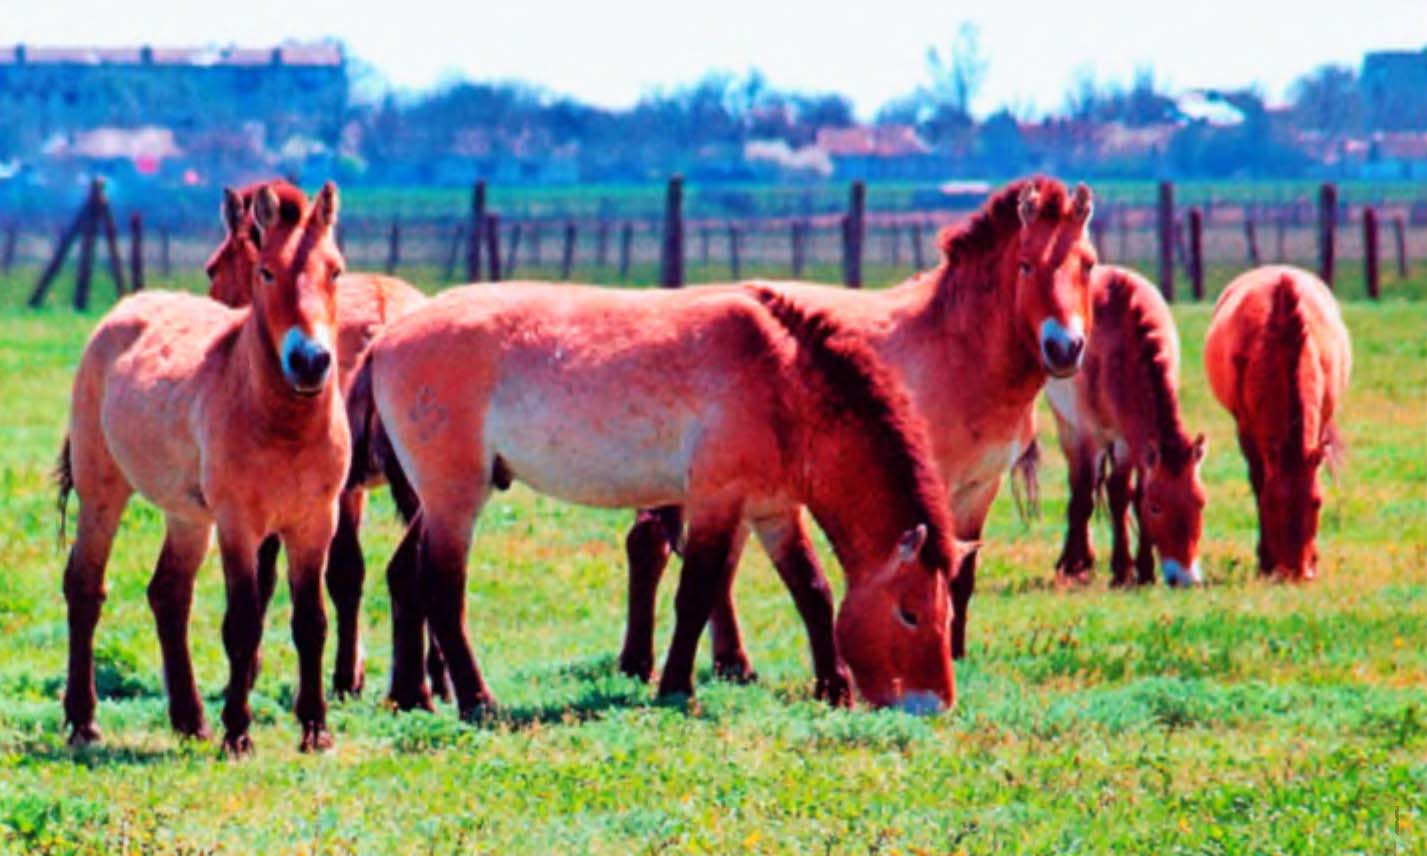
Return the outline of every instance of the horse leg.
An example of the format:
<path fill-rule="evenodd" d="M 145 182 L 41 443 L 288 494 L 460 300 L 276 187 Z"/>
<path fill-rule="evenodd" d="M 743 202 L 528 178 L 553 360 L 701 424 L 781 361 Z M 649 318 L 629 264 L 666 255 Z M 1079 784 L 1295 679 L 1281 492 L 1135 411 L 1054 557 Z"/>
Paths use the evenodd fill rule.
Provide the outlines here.
<path fill-rule="evenodd" d="M 253 747 L 249 733 L 252 717 L 249 700 L 262 630 L 262 611 L 257 559 L 260 536 L 241 523 L 219 521 L 219 540 L 225 581 L 227 604 L 222 626 L 222 635 L 229 662 L 230 672 L 222 718 L 225 728 L 222 751 L 229 756 L 238 757 L 251 753 Z"/>
<path fill-rule="evenodd" d="M 451 692 L 447 666 L 434 635 L 429 634 L 427 640 L 425 667 L 431 689 L 431 693 L 434 699 L 446 702 L 451 701 Z"/>
<path fill-rule="evenodd" d="M 202 703 L 196 686 L 188 644 L 188 630 L 195 578 L 209 545 L 211 525 L 180 520 L 170 517 L 161 554 L 147 590 L 147 598 L 153 613 L 163 657 L 165 685 L 169 696 L 169 714 L 172 727 L 181 735 L 206 740 L 208 735 Z"/>
<path fill-rule="evenodd" d="M 975 482 L 958 491 L 952 505 L 953 517 L 956 522 L 956 538 L 966 541 L 980 541 L 986 518 L 999 488 L 1000 479 L 999 475 L 979 482 Z M 951 655 L 955 659 L 963 659 L 966 654 L 966 635 L 969 618 L 969 603 L 974 593 L 977 565 L 981 554 L 978 550 L 957 569 L 949 587 L 952 603 L 950 638 Z"/>
<path fill-rule="evenodd" d="M 1153 547 L 1144 525 L 1142 486 L 1138 479 L 1134 491 L 1133 506 L 1138 531 L 1135 564 L 1137 572 L 1137 585 L 1153 585 L 1155 581 L 1155 559 Z"/>
<path fill-rule="evenodd" d="M 716 601 L 727 586 L 726 575 L 730 566 L 729 555 L 741 524 L 741 511 L 737 509 L 707 510 L 691 513 L 691 520 L 676 599 L 676 622 L 672 641 L 667 655 L 658 690 L 660 696 L 693 695 L 693 668 L 698 642 Z"/>
<path fill-rule="evenodd" d="M 479 494 L 458 496 L 454 505 L 445 501 L 423 504 L 418 579 L 421 605 L 431 631 L 445 659 L 458 711 L 462 719 L 474 718 L 494 701 L 480 672 L 465 630 L 465 603 L 466 563 L 474 520 L 479 514 L 489 490 L 489 477 L 479 480 Z"/>
<path fill-rule="evenodd" d="M 391 599 L 393 644 L 391 676 L 387 700 L 399 710 L 421 709 L 435 710 L 422 666 L 426 635 L 425 617 L 421 609 L 419 587 L 419 557 L 422 520 L 419 513 L 414 516 L 387 567 L 387 578 Z"/>
<path fill-rule="evenodd" d="M 716 678 L 742 684 L 754 683 L 757 679 L 757 674 L 753 669 L 746 653 L 733 599 L 733 586 L 738 564 L 750 531 L 746 525 L 739 525 L 729 547 L 727 560 L 729 565 L 723 572 L 724 586 L 714 603 L 710 618 L 710 627 L 712 639 L 713 671 Z"/>
<path fill-rule="evenodd" d="M 676 505 L 652 509 L 641 509 L 626 537 L 625 544 L 629 570 L 626 631 L 619 659 L 619 668 L 625 675 L 647 682 L 652 676 L 654 661 L 654 632 L 658 586 L 682 529 L 681 511 Z"/>
<path fill-rule="evenodd" d="M 1112 534 L 1112 554 L 1111 558 L 1112 578 L 1111 585 L 1116 588 L 1132 584 L 1130 573 L 1131 560 L 1129 551 L 1128 510 L 1131 499 L 1131 482 L 1132 468 L 1115 461 L 1111 450 L 1110 472 L 1106 484 Z"/>
<path fill-rule="evenodd" d="M 84 745 L 96 742 L 102 737 L 94 721 L 97 698 L 94 673 L 93 644 L 95 630 L 106 594 L 105 570 L 118 524 L 131 490 L 105 453 L 111 471 L 100 475 L 91 492 L 81 489 L 76 538 L 69 555 L 63 578 L 63 590 L 66 601 L 69 637 L 68 674 L 63 704 L 66 723 L 70 728 L 70 745 Z"/>
<path fill-rule="evenodd" d="M 326 705 L 322 684 L 322 658 L 327 632 L 327 621 L 322 591 L 322 581 L 329 550 L 333 540 L 335 524 L 333 517 L 314 515 L 312 520 L 282 536 L 288 557 L 288 578 L 292 604 L 291 633 L 298 654 L 299 684 L 293 709 L 303 731 L 298 750 L 304 752 L 327 750 L 332 744 L 332 737 L 326 726 Z"/>
<path fill-rule="evenodd" d="M 815 697 L 837 707 L 850 707 L 852 703 L 852 685 L 849 671 L 838 654 L 835 638 L 835 610 L 832 592 L 825 575 L 819 564 L 802 515 L 794 511 L 790 516 L 764 519 L 753 523 L 759 539 L 793 598 L 805 626 L 810 645 L 815 675 Z"/>
<path fill-rule="evenodd" d="M 364 685 L 364 655 L 360 639 L 360 610 L 365 574 L 365 564 L 358 536 L 366 498 L 365 491 L 359 487 L 343 492 L 339 501 L 337 528 L 330 547 L 326 576 L 327 589 L 335 607 L 337 631 L 337 643 L 332 681 L 334 694 L 339 697 L 360 695 Z"/>
<path fill-rule="evenodd" d="M 259 545 L 257 560 L 257 580 L 259 604 L 259 626 L 265 625 L 265 617 L 276 587 L 277 571 L 277 561 L 282 542 L 278 535 L 268 535 Z M 261 650 L 254 654 L 252 670 L 249 682 L 250 689 L 255 686 L 261 670 Z"/>
<path fill-rule="evenodd" d="M 1268 549 L 1263 526 L 1263 499 L 1262 494 L 1265 476 L 1263 460 L 1252 437 L 1240 430 L 1238 437 L 1240 447 L 1248 465 L 1251 484 L 1255 497 L 1258 514 L 1259 534 L 1256 549 L 1261 577 L 1271 574 L 1274 564 Z"/>
<path fill-rule="evenodd" d="M 1092 445 L 1064 441 L 1062 445 L 1067 459 L 1070 494 L 1068 506 L 1066 535 L 1062 552 L 1056 563 L 1057 582 L 1088 583 L 1095 563 L 1089 524 L 1094 508 L 1097 454 Z M 1061 436 L 1066 438 L 1068 429 L 1062 427 Z"/>

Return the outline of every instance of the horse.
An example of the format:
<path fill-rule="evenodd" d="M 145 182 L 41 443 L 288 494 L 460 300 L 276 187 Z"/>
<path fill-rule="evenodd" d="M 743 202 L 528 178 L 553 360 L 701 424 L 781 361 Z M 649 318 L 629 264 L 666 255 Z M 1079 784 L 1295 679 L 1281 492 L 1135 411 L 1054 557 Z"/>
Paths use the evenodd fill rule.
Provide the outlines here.
<path fill-rule="evenodd" d="M 850 704 L 852 683 L 869 704 L 930 711 L 954 704 L 954 680 L 948 642 L 948 581 L 975 548 L 955 541 L 945 495 L 929 457 L 921 423 L 898 385 L 861 341 L 825 314 L 808 311 L 776 293 L 695 289 L 635 292 L 586 286 L 523 283 L 453 288 L 390 325 L 372 346 L 354 388 L 368 388 L 376 412 L 354 422 L 354 448 L 379 441 L 393 449 L 422 506 L 397 552 L 419 557 L 417 579 L 393 588 L 393 618 L 398 644 L 393 654 L 392 701 L 399 707 L 430 706 L 421 668 L 421 617 L 426 618 L 446 659 L 460 715 L 469 718 L 493 703 L 471 652 L 464 625 L 465 564 L 473 527 L 492 490 L 521 480 L 537 491 L 566 501 L 603 507 L 682 505 L 690 521 L 676 606 L 678 619 L 659 689 L 662 696 L 692 696 L 693 659 L 700 635 L 731 568 L 730 557 L 752 529 L 775 555 L 805 532 L 788 524 L 805 505 L 828 535 L 849 583 L 837 616 L 822 575 L 805 572 L 792 582 L 807 626 L 819 688 L 826 695 Z"/>
<path fill-rule="evenodd" d="M 1059 441 L 1069 466 L 1070 497 L 1065 545 L 1055 566 L 1059 584 L 1086 583 L 1095 561 L 1088 525 L 1097 494 L 1103 489 L 1107 496 L 1113 535 L 1112 586 L 1153 583 L 1156 550 L 1168 585 L 1193 585 L 1203 581 L 1197 553 L 1207 495 L 1199 471 L 1207 446 L 1202 432 L 1191 440 L 1184 427 L 1178 397 L 1180 349 L 1173 317 L 1155 285 L 1133 271 L 1102 264 L 1092 274 L 1094 334 L 1089 340 L 1083 366 L 1075 378 L 1050 381 L 1045 394 L 1055 416 Z M 1134 562 L 1137 575 L 1132 579 L 1127 510 L 1133 504 L 1140 536 Z"/>
<path fill-rule="evenodd" d="M 340 498 L 337 528 L 327 559 L 326 584 L 335 609 L 337 642 L 332 679 L 333 691 L 338 697 L 361 694 L 365 681 L 364 655 L 360 640 L 360 606 L 366 568 L 358 537 L 368 490 L 388 480 L 386 472 L 380 468 L 357 474 Z M 345 400 L 360 358 L 374 337 L 388 322 L 426 301 L 425 295 L 409 283 L 394 277 L 367 273 L 345 272 L 337 280 L 336 350 L 338 386 Z M 204 266 L 210 282 L 209 297 L 236 308 L 251 304 L 253 276 L 262 236 L 252 220 L 252 198 L 267 183 L 259 183 L 234 191 L 225 191 L 222 213 L 226 236 Z M 270 536 L 260 548 L 258 574 L 270 589 L 276 576 L 278 536 Z M 415 500 L 399 476 L 390 480 L 399 513 L 407 524 L 415 511 Z M 286 182 L 271 182 L 274 187 L 287 187 Z"/>
<path fill-rule="evenodd" d="M 1089 275 L 1097 257 L 1086 230 L 1093 212 L 1092 193 L 1082 184 L 1071 194 L 1062 183 L 1044 176 L 1015 181 L 991 196 L 977 213 L 938 236 L 942 257 L 938 266 L 884 291 L 860 291 L 798 283 L 758 283 L 828 312 L 863 336 L 883 362 L 899 376 L 929 428 L 933 460 L 948 490 L 958 539 L 978 541 L 1004 472 L 1034 437 L 1034 400 L 1048 377 L 1070 376 L 1078 369 L 1091 324 Z M 641 510 L 625 541 L 629 567 L 629 617 L 619 664 L 625 673 L 646 681 L 652 674 L 655 593 L 670 554 L 678 551 L 683 521 L 677 507 Z M 744 682 L 756 678 L 743 646 L 730 588 L 722 593 L 712 618 L 715 673 Z M 808 567 L 821 576 L 803 521 L 791 514 L 784 527 L 796 533 L 767 551 L 782 577 L 795 580 Z M 952 656 L 964 657 L 969 603 L 976 583 L 974 554 L 953 581 Z"/>
<path fill-rule="evenodd" d="M 301 751 L 330 748 L 320 664 L 326 633 L 321 581 L 350 455 L 347 423 L 333 368 L 336 280 L 344 261 L 331 236 L 338 212 L 338 189 L 328 182 L 311 203 L 291 186 L 266 186 L 254 196 L 254 222 L 263 237 L 257 255 L 250 308 L 236 310 L 204 297 L 170 292 L 147 292 L 123 299 L 96 327 L 82 355 L 74 383 L 69 424 L 58 467 L 61 521 L 71 492 L 79 499 L 77 531 L 64 573 L 70 644 L 64 708 L 72 745 L 96 742 L 93 638 L 105 593 L 105 568 L 122 512 L 132 494 L 139 492 L 165 514 L 165 541 L 147 593 L 162 649 L 171 725 L 182 735 L 203 739 L 208 735 L 186 641 L 195 576 L 216 526 L 228 598 L 222 634 L 231 669 L 222 716 L 224 753 L 237 757 L 251 752 L 249 692 L 256 677 L 263 616 L 272 588 L 257 575 L 258 545 L 275 532 L 286 550 L 293 606 L 292 631 L 299 658 L 299 682 L 294 709 L 302 728 Z"/>
<path fill-rule="evenodd" d="M 1204 365 L 1216 400 L 1234 416 L 1240 447 L 1247 461 L 1259 517 L 1258 559 L 1261 573 L 1292 581 L 1309 581 L 1317 576 L 1316 536 L 1323 496 L 1318 482 L 1318 470 L 1325 461 L 1332 467 L 1339 459 L 1343 445 L 1335 420 L 1350 379 L 1352 358 L 1349 335 L 1332 294 L 1320 279 L 1305 271 L 1290 266 L 1266 266 L 1248 271 L 1232 281 L 1218 299 L 1206 339 Z"/>

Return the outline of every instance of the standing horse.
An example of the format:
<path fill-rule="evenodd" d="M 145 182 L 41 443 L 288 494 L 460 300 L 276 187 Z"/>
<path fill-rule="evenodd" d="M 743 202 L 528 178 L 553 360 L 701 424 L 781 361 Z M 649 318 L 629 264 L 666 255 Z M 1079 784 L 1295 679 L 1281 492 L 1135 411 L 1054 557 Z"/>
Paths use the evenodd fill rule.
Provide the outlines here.
<path fill-rule="evenodd" d="M 929 461 L 920 424 L 903 393 L 867 348 L 824 315 L 811 314 L 773 293 L 699 289 L 643 292 L 533 283 L 453 289 L 392 324 L 371 348 L 368 361 L 376 419 L 356 422 L 358 452 L 374 430 L 384 434 L 419 496 L 422 511 L 398 551 L 419 551 L 420 579 L 393 590 L 393 701 L 404 707 L 429 704 L 420 667 L 422 615 L 426 618 L 446 658 L 459 710 L 465 717 L 491 702 L 463 629 L 465 565 L 472 528 L 491 491 L 517 478 L 549 496 L 600 507 L 684 506 L 690 522 L 676 607 L 679 618 L 660 685 L 661 695 L 692 693 L 693 660 L 700 635 L 731 568 L 730 556 L 753 528 L 774 553 L 804 533 L 788 525 L 805 504 L 826 532 L 848 577 L 848 591 L 835 620 L 825 580 L 808 572 L 793 582 L 810 636 L 820 692 L 842 703 L 850 702 L 850 686 L 840 650 L 863 697 L 873 704 L 937 709 L 954 703 L 954 679 L 947 645 L 949 577 L 969 548 L 956 546 L 943 490 Z"/>
<path fill-rule="evenodd" d="M 1258 554 L 1261 572 L 1299 581 L 1313 579 L 1317 572 L 1316 536 L 1322 500 L 1317 474 L 1325 458 L 1331 465 L 1342 448 L 1334 419 L 1349 381 L 1352 360 L 1350 339 L 1330 290 L 1313 274 L 1289 266 L 1267 266 L 1248 271 L 1231 282 L 1218 300 L 1206 340 L 1204 363 L 1215 397 L 1235 418 L 1239 443 L 1247 462 L 1259 513 Z"/>
<path fill-rule="evenodd" d="M 1097 490 L 1106 489 L 1112 527 L 1112 586 L 1131 585 L 1127 509 L 1133 503 L 1140 534 L 1134 563 L 1139 584 L 1153 583 L 1156 550 L 1168 585 L 1194 585 L 1202 580 L 1197 554 L 1206 497 L 1199 470 L 1206 449 L 1203 433 L 1191 440 L 1183 427 L 1178 397 L 1180 350 L 1173 318 L 1154 284 L 1130 270 L 1106 265 L 1097 267 L 1092 277 L 1094 330 L 1080 371 L 1073 379 L 1051 380 L 1045 393 L 1055 415 L 1060 443 L 1069 464 L 1070 497 L 1066 540 L 1055 570 L 1060 582 L 1085 582 L 1095 560 L 1088 526 Z"/>
<path fill-rule="evenodd" d="M 75 379 L 70 421 L 59 469 L 61 510 L 71 489 L 79 496 L 78 531 L 64 575 L 70 637 L 69 668 L 64 704 L 72 744 L 96 741 L 93 636 L 105 594 L 104 571 L 122 511 L 135 490 L 157 505 L 166 517 L 166 538 L 148 593 L 162 649 L 171 725 L 182 734 L 202 738 L 207 732 L 186 643 L 195 576 L 216 525 L 227 591 L 223 637 L 231 668 L 224 709 L 224 751 L 237 756 L 251 751 L 249 693 L 256 674 L 263 615 L 270 592 L 257 575 L 258 546 L 271 534 L 278 534 L 287 552 L 293 607 L 292 630 L 299 657 L 299 686 L 295 703 L 304 751 L 329 747 L 320 662 L 327 629 L 320 583 L 349 459 L 348 429 L 332 366 L 337 277 L 344 262 L 330 235 L 339 210 L 336 187 L 328 183 L 310 208 L 301 193 L 290 187 L 266 187 L 255 195 L 254 220 L 262 235 L 250 308 L 239 310 L 186 294 L 148 292 L 125 299 L 99 323 L 85 350 Z"/>
<path fill-rule="evenodd" d="M 761 284 L 826 311 L 862 335 L 884 363 L 898 375 L 928 425 L 933 460 L 949 490 L 951 509 L 960 539 L 978 540 L 1005 468 L 1024 450 L 1028 426 L 1033 437 L 1035 398 L 1048 377 L 1068 376 L 1078 369 L 1090 324 L 1089 275 L 1097 257 L 1085 229 L 1092 215 L 1092 196 L 1083 184 L 1071 195 L 1059 181 L 1040 177 L 1014 182 L 989 199 L 978 213 L 941 235 L 942 262 L 895 288 L 870 292 L 796 284 Z M 657 586 L 670 554 L 678 544 L 682 523 L 677 507 L 643 510 L 626 540 L 630 568 L 629 619 L 619 664 L 625 673 L 647 680 L 653 669 L 653 629 Z M 715 672 L 737 681 L 754 677 L 743 646 L 732 599 L 732 574 L 713 614 Z M 785 582 L 810 572 L 822 577 L 803 521 L 792 514 L 783 526 L 793 534 L 765 547 Z M 974 556 L 953 580 L 952 655 L 964 656 L 968 608 L 975 581 Z"/>
<path fill-rule="evenodd" d="M 336 611 L 337 643 L 333 674 L 333 691 L 340 696 L 360 693 L 364 683 L 364 658 L 360 638 L 360 607 L 365 570 L 358 534 L 366 502 L 366 489 L 380 485 L 386 475 L 379 469 L 358 474 L 353 484 L 341 495 L 336 533 L 329 554 L 325 581 Z M 425 294 L 396 277 L 361 273 L 344 273 L 337 281 L 336 345 L 339 388 L 345 398 L 359 362 L 371 341 L 388 322 L 426 301 Z M 204 267 L 210 281 L 210 297 L 237 308 L 251 304 L 253 276 L 262 236 L 252 220 L 252 198 L 263 185 L 259 183 L 236 192 L 225 189 L 223 216 L 227 235 Z M 259 577 L 270 590 L 276 575 L 278 536 L 270 536 L 259 551 Z M 399 477 L 391 482 L 398 509 L 408 524 L 415 509 L 415 501 Z M 285 193 L 297 192 L 284 182 L 271 183 Z"/>

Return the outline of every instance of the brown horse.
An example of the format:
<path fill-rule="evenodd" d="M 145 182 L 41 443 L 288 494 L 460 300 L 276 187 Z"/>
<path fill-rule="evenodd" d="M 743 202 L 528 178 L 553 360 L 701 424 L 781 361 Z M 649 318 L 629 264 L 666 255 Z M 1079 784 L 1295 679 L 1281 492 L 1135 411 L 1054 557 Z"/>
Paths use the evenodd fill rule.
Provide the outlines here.
<path fill-rule="evenodd" d="M 261 233 L 251 309 L 233 310 L 207 298 L 152 291 L 125 299 L 99 323 L 85 350 L 75 379 L 69 428 L 60 462 L 61 509 L 71 488 L 79 497 L 78 530 L 64 575 L 70 634 L 69 672 L 64 704 L 73 743 L 96 741 L 93 637 L 105 591 L 105 569 L 121 512 L 136 490 L 166 514 L 166 538 L 148 593 L 162 648 L 172 724 L 180 733 L 201 738 L 207 731 L 187 646 L 187 629 L 195 576 L 216 525 L 229 603 L 222 630 L 231 670 L 223 713 L 225 751 L 236 755 L 251 751 L 249 693 L 256 673 L 263 614 L 269 594 L 256 573 L 259 546 L 270 533 L 279 535 L 287 552 L 300 676 L 294 711 L 303 727 L 302 750 L 329 746 L 320 668 L 327 627 L 320 590 L 326 554 L 335 528 L 337 498 L 349 465 L 349 433 L 332 366 L 337 277 L 344 262 L 330 235 L 339 208 L 336 188 L 328 183 L 310 208 L 301 193 L 290 187 L 266 187 L 255 196 L 254 220 Z"/>
<path fill-rule="evenodd" d="M 360 638 L 360 606 L 366 570 L 358 536 L 366 501 L 366 489 L 382 484 L 386 473 L 378 470 L 359 473 L 354 483 L 341 495 L 337 528 L 328 559 L 326 582 L 336 611 L 337 643 L 333 675 L 333 690 L 338 696 L 361 693 L 364 683 L 364 658 Z M 345 398 L 359 362 L 373 338 L 388 322 L 426 301 L 425 295 L 406 282 L 394 277 L 361 273 L 344 273 L 337 281 L 337 305 L 336 342 L 339 388 Z M 262 237 L 252 218 L 252 198 L 264 184 L 255 184 L 236 192 L 225 191 L 223 218 L 226 228 L 225 238 L 204 267 L 210 281 L 210 297 L 237 308 L 251 303 L 253 277 Z M 259 550 L 259 577 L 269 589 L 275 579 L 278 539 L 272 535 Z M 408 523 L 415 510 L 415 501 L 399 477 L 392 484 L 398 510 Z M 295 192 L 284 182 L 271 182 L 285 193 Z"/>
<path fill-rule="evenodd" d="M 472 527 L 491 491 L 519 478 L 538 491 L 573 502 L 606 507 L 683 505 L 690 519 L 675 632 L 660 686 L 661 694 L 691 694 L 694 653 L 704 625 L 731 569 L 730 555 L 752 528 L 775 554 L 804 531 L 788 524 L 805 504 L 829 536 L 848 579 L 848 591 L 835 621 L 825 581 L 805 575 L 795 586 L 818 594 L 803 605 L 820 691 L 842 703 L 850 700 L 849 681 L 838 654 L 840 648 L 862 695 L 872 704 L 927 709 L 953 704 L 955 685 L 947 645 L 947 579 L 971 548 L 956 546 L 943 491 L 928 458 L 919 423 L 903 394 L 866 347 L 823 315 L 811 314 L 773 293 L 699 289 L 660 293 L 529 283 L 455 288 L 392 324 L 370 349 L 370 390 L 378 418 L 354 421 L 359 454 L 371 431 L 384 433 L 420 498 L 421 512 L 398 552 L 420 555 L 420 579 L 393 591 L 393 617 L 399 642 L 393 656 L 392 699 L 402 707 L 429 705 L 421 672 L 421 617 L 426 617 L 446 656 L 460 712 L 467 716 L 491 701 L 464 634 L 464 578 Z"/>
<path fill-rule="evenodd" d="M 1006 467 L 1024 450 L 1028 427 L 1033 438 L 1035 398 L 1049 376 L 1067 376 L 1078 369 L 1090 323 L 1089 273 L 1097 257 L 1085 230 L 1092 214 L 1092 194 L 1081 184 L 1072 196 L 1059 181 L 1040 177 L 1014 182 L 989 199 L 977 214 L 941 235 L 942 263 L 892 289 L 866 292 L 801 284 L 763 284 L 830 313 L 862 335 L 905 385 L 929 428 L 933 459 L 948 489 L 959 539 L 978 540 Z M 642 511 L 626 540 L 630 569 L 629 620 L 619 664 L 626 673 L 648 680 L 653 668 L 653 629 L 657 586 L 671 551 L 678 545 L 682 522 L 677 508 Z M 715 669 L 720 675 L 741 681 L 754 677 L 740 635 L 730 589 L 724 591 L 713 615 Z M 793 513 L 783 526 L 795 535 L 765 546 L 785 582 L 820 573 L 802 518 Z M 973 557 L 953 580 L 952 655 L 963 657 L 969 604 L 976 576 Z M 795 586 L 794 595 L 802 609 L 815 609 L 817 591 Z"/>
<path fill-rule="evenodd" d="M 1156 550 L 1168 585 L 1194 585 L 1202 580 L 1197 554 L 1206 497 L 1199 471 L 1206 447 L 1203 433 L 1191 440 L 1183 427 L 1178 397 L 1180 352 L 1173 317 L 1155 285 L 1131 270 L 1100 265 L 1092 276 L 1094 329 L 1081 370 L 1074 378 L 1050 381 L 1045 394 L 1056 416 L 1059 440 L 1069 465 L 1070 495 L 1066 541 L 1055 571 L 1060 582 L 1085 582 L 1095 561 L 1088 526 L 1097 490 L 1106 489 L 1113 533 L 1112 585 L 1132 584 L 1127 510 L 1133 504 L 1139 529 L 1139 546 L 1134 560 L 1139 584 L 1153 583 Z"/>
<path fill-rule="evenodd" d="M 1246 272 L 1230 283 L 1218 300 L 1206 340 L 1205 367 L 1216 399 L 1234 415 L 1240 445 L 1246 459 L 1258 507 L 1260 531 L 1258 553 L 1261 572 L 1300 582 L 1316 577 L 1318 556 L 1315 542 L 1322 497 L 1316 473 L 1325 459 L 1331 464 L 1342 447 L 1334 420 L 1348 384 L 1352 360 L 1350 340 L 1334 298 L 1322 281 L 1306 271 L 1286 266 L 1268 266 Z"/>

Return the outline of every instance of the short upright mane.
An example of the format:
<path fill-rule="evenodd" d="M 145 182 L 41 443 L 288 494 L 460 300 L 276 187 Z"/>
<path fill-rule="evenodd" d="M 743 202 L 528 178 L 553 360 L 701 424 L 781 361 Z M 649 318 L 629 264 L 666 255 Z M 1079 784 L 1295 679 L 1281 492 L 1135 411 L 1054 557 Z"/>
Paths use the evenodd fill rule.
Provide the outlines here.
<path fill-rule="evenodd" d="M 1042 175 L 1029 178 L 1014 181 L 987 199 L 978 211 L 962 222 L 946 227 L 939 236 L 938 243 L 946 263 L 953 266 L 993 252 L 1022 228 L 1018 207 L 1020 195 L 1026 186 L 1035 187 L 1039 194 L 1039 217 L 1057 221 L 1066 215 L 1069 196 L 1063 182 Z"/>
<path fill-rule="evenodd" d="M 1286 418 L 1290 429 L 1284 436 L 1293 441 L 1285 444 L 1284 451 L 1288 457 L 1301 457 L 1308 452 L 1312 444 L 1306 436 L 1306 417 L 1299 375 L 1299 368 L 1308 335 L 1299 300 L 1292 277 L 1285 273 L 1273 289 L 1271 306 L 1262 345 L 1267 371 L 1279 376 L 1286 384 Z"/>
<path fill-rule="evenodd" d="M 1171 471 L 1178 471 L 1189 462 L 1192 455 L 1192 446 L 1183 425 L 1172 377 L 1172 363 L 1168 340 L 1147 318 L 1143 306 L 1134 300 L 1135 291 L 1132 284 L 1123 272 L 1115 270 L 1108 284 L 1106 307 L 1110 318 L 1119 319 L 1125 333 L 1139 356 L 1128 368 L 1139 375 L 1146 388 L 1147 400 L 1153 410 L 1154 434 L 1160 456 Z"/>
<path fill-rule="evenodd" d="M 938 478 L 913 406 L 898 382 L 884 369 L 870 348 L 825 312 L 811 310 L 768 288 L 754 287 L 755 296 L 802 347 L 843 410 L 862 420 L 873 435 L 873 444 L 882 456 L 882 466 L 890 475 L 899 492 L 912 503 L 914 512 L 927 525 L 928 535 L 921 557 L 927 564 L 954 572 L 951 547 L 952 527 Z"/>

